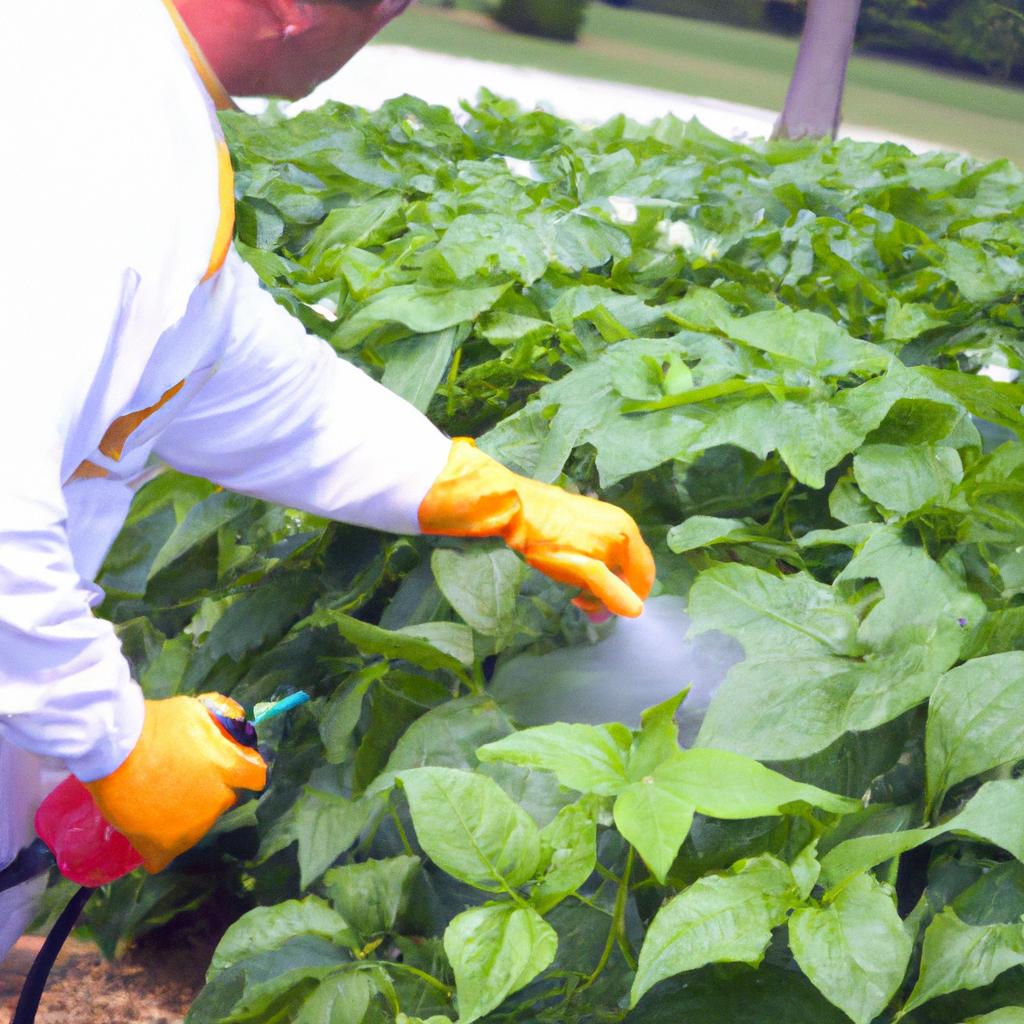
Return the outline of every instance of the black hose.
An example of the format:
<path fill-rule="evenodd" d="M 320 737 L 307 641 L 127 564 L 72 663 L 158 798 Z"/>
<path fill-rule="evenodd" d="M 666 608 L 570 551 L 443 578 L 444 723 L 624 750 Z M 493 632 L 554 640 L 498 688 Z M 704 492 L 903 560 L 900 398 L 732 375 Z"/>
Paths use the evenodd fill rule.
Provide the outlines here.
<path fill-rule="evenodd" d="M 0 892 L 4 891 L 50 870 L 56 863 L 55 857 L 43 841 L 38 838 L 20 850 L 17 856 L 7 867 L 0 871 Z"/>
<path fill-rule="evenodd" d="M 85 905 L 95 890 L 87 887 L 82 887 L 73 896 L 52 927 L 25 980 L 11 1024 L 34 1024 L 40 1000 L 55 960 L 75 925 Z"/>

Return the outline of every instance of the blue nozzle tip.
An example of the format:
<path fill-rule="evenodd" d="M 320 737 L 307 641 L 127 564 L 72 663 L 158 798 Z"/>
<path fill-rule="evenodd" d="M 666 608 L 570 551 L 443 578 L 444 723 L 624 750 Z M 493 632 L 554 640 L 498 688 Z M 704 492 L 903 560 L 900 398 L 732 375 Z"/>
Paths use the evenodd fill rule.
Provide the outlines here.
<path fill-rule="evenodd" d="M 304 691 L 298 691 L 266 707 L 254 717 L 254 724 L 258 725 L 267 720 L 292 710 L 310 700 L 309 694 Z"/>

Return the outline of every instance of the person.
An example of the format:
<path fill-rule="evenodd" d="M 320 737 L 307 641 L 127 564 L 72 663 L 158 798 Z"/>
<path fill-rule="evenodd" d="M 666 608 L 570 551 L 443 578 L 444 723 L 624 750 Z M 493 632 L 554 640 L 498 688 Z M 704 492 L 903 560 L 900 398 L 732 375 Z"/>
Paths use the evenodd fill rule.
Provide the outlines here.
<path fill-rule="evenodd" d="M 92 613 L 103 594 L 93 581 L 127 513 L 136 482 L 153 458 L 232 490 L 343 521 L 398 533 L 500 538 L 551 578 L 578 589 L 581 608 L 637 616 L 653 582 L 654 562 L 632 519 L 613 506 L 516 475 L 463 439 L 449 439 L 410 406 L 313 338 L 271 298 L 231 246 L 234 210 L 232 168 L 214 107 L 229 103 L 228 90 L 296 94 L 328 76 L 406 5 L 406 0 L 178 0 L 107 0 L 101 4 L 40 0 L 20 6 L 5 31 L 0 75 L 11 102 L 6 120 L 5 211 L 0 402 L 3 472 L 0 478 L 0 867 L 32 836 L 33 810 L 64 771 L 85 783 L 108 822 L 130 839 L 150 871 L 157 871 L 199 840 L 242 789 L 262 789 L 266 770 L 258 754 L 227 739 L 196 697 L 144 700 L 110 624 Z M 38 889 L 28 884 L 0 896 L 0 955 L 30 918 Z"/>

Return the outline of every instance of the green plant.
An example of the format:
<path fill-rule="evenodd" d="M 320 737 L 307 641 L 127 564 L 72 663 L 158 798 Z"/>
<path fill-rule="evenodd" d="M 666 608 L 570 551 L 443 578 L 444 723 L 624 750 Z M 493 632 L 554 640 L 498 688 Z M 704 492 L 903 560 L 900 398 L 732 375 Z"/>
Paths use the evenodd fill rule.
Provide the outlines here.
<path fill-rule="evenodd" d="M 617 501 L 636 516 L 657 553 L 660 593 L 686 596 L 695 631 L 721 630 L 746 652 L 714 699 L 695 747 L 680 749 L 673 720 L 680 697 L 649 710 L 638 728 L 560 723 L 522 730 L 487 690 L 494 669 L 526 654 L 592 642 L 597 634 L 563 592 L 490 543 L 390 537 L 259 504 L 169 472 L 144 487 L 102 576 L 109 614 L 151 695 L 217 687 L 249 705 L 300 685 L 316 699 L 268 737 L 280 747 L 268 793 L 235 809 L 203 846 L 160 877 L 126 879 L 98 898 L 88 926 L 106 946 L 207 899 L 246 913 L 223 938 L 191 1022 L 477 1020 L 582 1022 L 703 1020 L 951 1024 L 1024 1003 L 1024 786 L 1013 766 L 1024 757 L 1024 387 L 977 375 L 988 363 L 1022 368 L 1024 179 L 1011 165 L 848 142 L 739 145 L 669 117 L 646 128 L 617 117 L 592 132 L 485 95 L 460 126 L 448 112 L 406 97 L 371 113 L 334 104 L 290 120 L 224 117 L 237 168 L 239 248 L 280 302 L 340 352 L 416 403 L 451 433 L 469 433 L 515 468 Z M 643 664 L 624 685 L 644 686 Z"/>
<path fill-rule="evenodd" d="M 516 31 L 564 41 L 575 41 L 584 23 L 587 0 L 502 0 L 494 14 L 498 22 Z"/>

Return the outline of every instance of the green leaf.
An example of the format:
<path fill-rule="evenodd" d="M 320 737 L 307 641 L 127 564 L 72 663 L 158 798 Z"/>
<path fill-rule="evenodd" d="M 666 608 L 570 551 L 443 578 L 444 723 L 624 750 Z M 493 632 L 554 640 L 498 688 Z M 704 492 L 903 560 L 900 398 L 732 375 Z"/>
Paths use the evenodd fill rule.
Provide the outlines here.
<path fill-rule="evenodd" d="M 277 641 L 308 605 L 313 593 L 311 582 L 304 574 L 294 573 L 286 575 L 282 573 L 271 585 L 260 587 L 233 600 L 213 624 L 192 657 L 182 682 L 183 689 L 193 690 L 199 687 L 221 658 L 226 658 L 239 663 L 251 652 Z"/>
<path fill-rule="evenodd" d="M 704 450 L 717 445 L 734 444 L 764 459 L 775 450 L 797 480 L 816 490 L 826 485 L 826 474 L 863 443 L 868 434 L 882 423 L 895 401 L 905 396 L 909 371 L 892 369 L 883 377 L 876 377 L 856 387 L 841 389 L 832 394 L 820 393 L 804 384 L 790 385 L 779 382 L 748 381 L 738 378 L 698 389 L 693 394 L 665 398 L 656 407 L 713 401 L 731 394 L 731 400 L 721 406 L 694 443 Z"/>
<path fill-rule="evenodd" d="M 526 284 L 533 284 L 547 269 L 547 260 L 541 239 L 534 228 L 511 216 L 494 213 L 473 212 L 456 218 L 449 226 L 436 250 L 445 259 L 456 279 L 464 280 L 484 271 L 491 262 L 499 269 L 516 276 Z"/>
<path fill-rule="evenodd" d="M 992 258 L 977 243 L 967 244 L 957 241 L 950 241 L 945 244 L 945 259 L 943 268 L 969 302 L 987 303 L 1003 295 L 1007 295 L 1018 290 L 1024 272 L 1017 261 L 1007 257 Z"/>
<path fill-rule="evenodd" d="M 450 364 L 456 343 L 456 331 L 452 328 L 435 333 L 396 341 L 387 347 L 385 367 L 382 384 L 405 399 L 422 412 L 426 412 Z"/>
<path fill-rule="evenodd" d="M 322 884 L 332 904 L 339 912 L 364 938 L 390 931 L 407 906 L 411 883 L 420 870 L 419 858 L 410 856 L 401 856 L 383 860 L 371 860 L 331 869 L 323 877 Z"/>
<path fill-rule="evenodd" d="M 854 472 L 857 483 L 864 494 L 886 509 L 902 514 L 908 514 L 930 503 L 947 501 L 963 476 L 963 467 L 959 456 L 955 450 L 947 447 L 923 446 L 908 447 L 894 444 L 863 445 L 854 459 Z"/>
<path fill-rule="evenodd" d="M 310 789 L 302 799 L 295 823 L 301 886 L 306 887 L 316 880 L 337 857 L 351 846 L 367 822 L 371 811 L 365 802 L 348 800 L 342 797 Z"/>
<path fill-rule="evenodd" d="M 701 878 L 659 910 L 648 931 L 641 950 L 637 974 L 631 990 L 630 1005 L 634 1006 L 647 991 L 660 981 L 709 963 L 728 962 L 759 963 L 771 936 L 771 930 L 783 921 L 794 904 L 797 889 L 788 865 L 767 854 L 741 863 L 728 874 Z"/>
<path fill-rule="evenodd" d="M 482 762 L 500 761 L 553 772 L 562 784 L 580 792 L 613 796 L 627 785 L 626 761 L 632 738 L 628 729 L 619 725 L 592 726 L 579 724 L 556 723 L 523 730 L 480 748 L 476 754 Z"/>
<path fill-rule="evenodd" d="M 614 804 L 615 823 L 621 833 L 638 851 L 658 881 L 662 883 L 690 829 L 695 811 L 713 817 L 743 819 L 784 813 L 788 805 L 809 804 L 840 814 L 859 809 L 859 802 L 831 794 L 814 787 L 792 781 L 750 759 L 730 752 L 696 748 L 683 751 L 677 749 L 648 775 L 621 792 Z"/>
<path fill-rule="evenodd" d="M 974 926 L 964 924 L 948 906 L 934 919 L 925 932 L 920 973 L 916 984 L 901 1012 L 905 1014 L 938 996 L 964 989 L 976 989 L 988 984 L 1006 970 L 1024 963 L 1024 924 L 997 924 Z"/>
<path fill-rule="evenodd" d="M 459 664 L 467 668 L 473 665 L 475 660 L 472 631 L 461 623 L 439 622 L 425 622 L 402 627 L 395 632 L 401 636 L 414 638 L 424 641 Z"/>
<path fill-rule="evenodd" d="M 542 872 L 531 893 L 531 903 L 541 913 L 546 913 L 568 895 L 580 888 L 595 870 L 597 857 L 596 844 L 597 839 L 595 810 L 591 802 L 585 798 L 561 809 L 551 822 L 540 831 Z"/>
<path fill-rule="evenodd" d="M 935 806 L 948 788 L 960 781 L 998 766 L 1024 757 L 1024 652 L 1008 652 L 974 659 L 946 673 L 939 682 L 930 702 L 926 738 L 928 799 Z"/>
<path fill-rule="evenodd" d="M 1024 1007 L 1005 1007 L 990 1013 L 972 1017 L 961 1024 L 1024 1024 Z"/>
<path fill-rule="evenodd" d="M 972 414 L 1013 431 L 1020 437 L 1024 434 L 1024 384 L 993 381 L 985 377 L 929 367 L 920 370 L 928 379 L 960 401 Z"/>
<path fill-rule="evenodd" d="M 308 628 L 334 628 L 347 640 L 364 653 L 379 655 L 395 660 L 405 660 L 428 670 L 445 669 L 464 676 L 464 666 L 472 664 L 472 639 L 468 628 L 455 623 L 428 623 L 396 630 L 387 630 L 332 609 L 320 609 L 293 627 L 293 633 Z"/>
<path fill-rule="evenodd" d="M 352 315 L 340 323 L 331 340 L 335 347 L 341 350 L 351 349 L 362 341 L 378 327 L 390 323 L 399 324 L 420 335 L 432 334 L 474 320 L 482 313 L 491 308 L 508 289 L 508 284 L 478 287 L 435 287 L 425 284 L 404 284 L 386 288 L 374 295 Z"/>
<path fill-rule="evenodd" d="M 855 611 L 843 602 L 833 589 L 817 582 L 805 572 L 779 578 L 749 566 L 732 564 L 717 566 L 702 573 L 691 590 L 689 609 L 698 631 L 715 628 L 742 638 L 748 654 L 764 659 L 765 655 L 786 653 L 793 658 L 819 654 L 857 655 L 862 652 L 857 640 L 858 621 Z"/>
<path fill-rule="evenodd" d="M 767 1021 L 779 1021 L 788 1024 L 848 1024 L 848 1018 L 825 1001 L 807 979 L 788 965 L 784 967 L 763 963 L 757 970 L 740 965 L 711 966 L 658 984 L 624 1019 L 623 1024 L 678 1024 L 682 1021 L 708 1024 L 763 1024 Z"/>
<path fill-rule="evenodd" d="M 353 744 L 352 738 L 362 713 L 363 699 L 373 683 L 382 678 L 388 673 L 389 667 L 385 662 L 370 667 L 354 675 L 342 695 L 330 698 L 321 714 L 319 725 L 320 734 L 326 751 L 326 760 L 332 764 L 341 764 L 350 758 Z"/>
<path fill-rule="evenodd" d="M 701 813 L 714 817 L 732 819 L 750 818 L 785 813 L 788 805 L 805 804 L 836 814 L 848 814 L 862 807 L 859 801 L 829 793 L 816 787 L 793 781 L 747 757 L 727 751 L 701 748 L 680 751 L 656 770 L 655 777 L 662 786 L 670 788 L 682 799 L 689 801 Z"/>
<path fill-rule="evenodd" d="M 147 579 L 151 579 L 164 568 L 179 558 L 192 548 L 213 536 L 221 527 L 252 507 L 253 499 L 229 491 L 218 491 L 193 506 L 163 544 L 149 568 Z"/>
<path fill-rule="evenodd" d="M 323 220 L 311 237 L 303 253 L 303 261 L 307 264 L 314 264 L 332 249 L 349 245 L 374 244 L 385 239 L 378 233 L 385 224 L 400 211 L 404 199 L 399 193 L 387 192 L 376 196 L 362 198 L 359 202 L 331 210 Z"/>
<path fill-rule="evenodd" d="M 697 515 L 670 529 L 667 536 L 667 542 L 670 550 L 677 554 L 721 543 L 765 540 L 763 536 L 742 520 Z"/>
<path fill-rule="evenodd" d="M 683 842 L 690 830 L 695 809 L 692 803 L 680 798 L 670 786 L 660 785 L 656 774 L 630 785 L 617 796 L 613 809 L 615 824 L 622 836 L 635 848 L 659 883 L 663 884 Z"/>
<path fill-rule="evenodd" d="M 790 868 L 797 883 L 799 896 L 803 901 L 809 898 L 820 876 L 821 868 L 817 851 L 819 839 L 815 838 L 797 856 L 790 864 Z"/>
<path fill-rule="evenodd" d="M 517 602 L 520 586 L 527 573 L 525 565 L 514 552 L 506 547 L 490 547 L 479 543 L 468 550 L 438 549 L 432 554 L 431 565 L 438 587 L 461 618 L 478 633 L 500 638 L 513 633 L 517 624 Z"/>
<path fill-rule="evenodd" d="M 863 873 L 852 879 L 831 902 L 822 907 L 806 907 L 796 910 L 789 922 L 790 947 L 800 968 L 830 1002 L 842 1009 L 856 1024 L 871 1024 L 888 1004 L 899 988 L 908 966 L 913 944 L 897 913 L 891 890 L 868 875 Z"/>
<path fill-rule="evenodd" d="M 679 751 L 678 727 L 676 717 L 679 709 L 689 692 L 688 688 L 661 703 L 641 712 L 641 731 L 633 743 L 626 766 L 628 779 L 632 782 L 643 780 L 664 762 L 676 756 Z"/>
<path fill-rule="evenodd" d="M 436 766 L 471 770 L 477 766 L 476 750 L 481 743 L 506 735 L 512 731 L 511 722 L 490 697 L 474 696 L 459 698 L 432 709 L 417 719 L 406 731 L 396 745 L 388 761 L 385 776 L 403 769 Z"/>
<path fill-rule="evenodd" d="M 712 701 L 698 738 L 701 746 L 730 749 L 763 760 L 801 759 L 826 748 L 847 732 L 868 730 L 890 721 L 930 696 L 941 675 L 957 661 L 968 638 L 965 626 L 983 616 L 984 604 L 964 584 L 895 529 L 882 527 L 873 532 L 843 570 L 833 587 L 825 587 L 801 572 L 780 579 L 746 565 L 717 566 L 701 574 L 691 589 L 690 604 L 694 632 L 717 627 L 742 641 L 748 657 L 732 668 Z M 885 593 L 859 624 L 854 606 L 844 599 L 849 581 L 878 578 Z"/>
<path fill-rule="evenodd" d="M 235 964 L 256 954 L 276 949 L 291 939 L 303 935 L 317 935 L 335 943 L 352 948 L 358 948 L 358 938 L 343 916 L 333 909 L 323 900 L 315 896 L 309 896 L 301 900 L 291 900 L 269 907 L 258 907 L 245 914 L 228 929 L 215 950 L 207 976 L 211 978 Z"/>
<path fill-rule="evenodd" d="M 823 878 L 828 885 L 836 885 L 866 869 L 873 867 L 933 839 L 951 832 L 960 832 L 975 836 L 1002 847 L 1020 860 L 1024 860 L 1024 834 L 1017 825 L 1024 819 L 1024 780 L 995 780 L 982 786 L 962 811 L 942 824 L 931 828 L 922 828 L 851 838 L 833 847 L 822 860 Z"/>
<path fill-rule="evenodd" d="M 538 226 L 543 238 L 549 259 L 565 270 L 571 272 L 601 266 L 614 257 L 622 257 L 628 254 L 630 247 L 625 233 L 601 220 L 589 217 L 579 211 L 575 210 L 546 217 Z"/>
<path fill-rule="evenodd" d="M 303 1004 L 294 1020 L 295 1024 L 362 1024 L 369 1008 L 370 1001 L 376 990 L 367 974 L 353 971 L 344 971 L 325 978 L 314 992 Z"/>
<path fill-rule="evenodd" d="M 214 977 L 190 1008 L 187 1019 L 190 1024 L 226 1024 L 230 1022 L 257 1024 L 266 1021 L 282 1021 L 315 990 L 320 982 L 351 962 L 351 955 L 333 943 L 314 935 L 302 935 L 285 941 L 279 948 L 253 955 L 223 970 Z"/>
<path fill-rule="evenodd" d="M 446 929 L 444 937 L 445 950 L 454 970 L 457 988 L 460 1024 L 469 1024 L 499 1006 L 506 997 L 524 987 L 553 962 L 558 943 L 556 933 L 536 911 L 509 903 L 474 908 L 458 915 Z"/>
<path fill-rule="evenodd" d="M 852 372 L 864 374 L 883 371 L 890 363 L 891 357 L 885 350 L 852 337 L 828 317 L 804 310 L 793 311 L 788 306 L 743 317 L 718 317 L 720 328 L 732 339 L 815 371 L 823 376 L 843 376 Z"/>
<path fill-rule="evenodd" d="M 494 892 L 521 885 L 533 876 L 540 861 L 540 836 L 534 821 L 505 794 L 493 780 L 484 776 L 446 768 L 425 767 L 399 772 L 398 777 L 407 796 L 418 840 L 429 857 L 447 873 L 478 888 Z"/>

